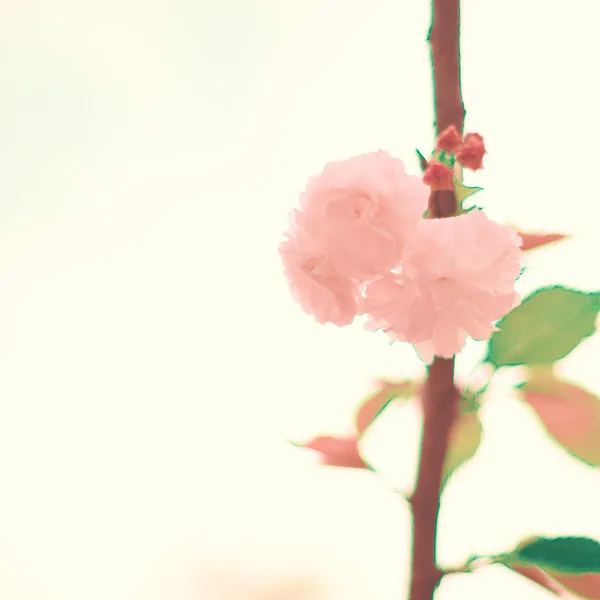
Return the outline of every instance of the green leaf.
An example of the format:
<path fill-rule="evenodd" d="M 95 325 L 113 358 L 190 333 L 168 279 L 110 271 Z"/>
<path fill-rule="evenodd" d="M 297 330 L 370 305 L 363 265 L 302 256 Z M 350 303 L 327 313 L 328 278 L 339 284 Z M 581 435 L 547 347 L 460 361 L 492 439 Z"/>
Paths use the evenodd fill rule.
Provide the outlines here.
<path fill-rule="evenodd" d="M 520 563 L 524 563 L 542 568 L 552 574 L 553 572 L 574 574 L 593 573 L 600 573 L 600 544 L 595 540 L 584 537 L 561 537 L 557 538 L 537 538 L 523 542 L 510 557 Z"/>
<path fill-rule="evenodd" d="M 421 169 L 421 171 L 425 171 L 428 165 L 428 162 L 426 158 L 422 155 L 418 149 L 416 149 L 416 152 L 419 160 L 419 164 Z"/>
<path fill-rule="evenodd" d="M 536 365 L 550 364 L 566 356 L 584 339 L 592 335 L 596 330 L 595 323 L 600 306 L 600 292 L 588 293 L 559 286 L 538 289 L 525 299 L 498 323 L 499 331 L 494 332 L 488 343 L 488 351 L 485 361 L 495 366 Z"/>
<path fill-rule="evenodd" d="M 480 445 L 482 436 L 481 423 L 477 412 L 465 412 L 459 416 L 452 429 L 447 453 L 443 470 L 443 485 L 445 485 L 453 472 L 473 457 Z"/>
<path fill-rule="evenodd" d="M 487 384 L 477 390 L 461 390 L 461 396 L 459 404 L 459 415 L 452 428 L 451 432 L 443 470 L 442 488 L 444 488 L 452 474 L 460 467 L 470 460 L 476 453 L 481 443 L 482 437 L 482 427 L 478 412 L 481 407 L 481 400 L 487 389 Z"/>
<path fill-rule="evenodd" d="M 462 208 L 462 204 L 465 199 L 474 194 L 478 192 L 483 190 L 483 188 L 477 187 L 470 187 L 466 186 L 462 183 L 455 177 L 453 177 L 453 180 L 457 205 Z"/>

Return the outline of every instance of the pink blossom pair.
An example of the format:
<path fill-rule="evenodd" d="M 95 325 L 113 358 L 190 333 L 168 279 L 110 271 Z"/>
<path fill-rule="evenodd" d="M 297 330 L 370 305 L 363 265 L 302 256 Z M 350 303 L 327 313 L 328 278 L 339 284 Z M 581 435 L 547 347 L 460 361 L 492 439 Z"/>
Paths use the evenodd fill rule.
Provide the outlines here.
<path fill-rule="evenodd" d="M 311 178 L 300 200 L 300 209 L 291 212 L 289 229 L 280 247 L 280 253 L 293 298 L 319 322 L 345 326 L 361 315 L 368 315 L 366 327 L 372 330 L 383 329 L 391 339 L 412 343 L 423 360 L 430 365 L 434 356 L 451 357 L 463 348 L 467 335 L 479 340 L 488 339 L 494 329 L 493 322 L 508 313 L 521 300 L 514 290 L 514 282 L 520 272 L 520 238 L 512 228 L 494 223 L 480 210 L 445 219 L 423 219 L 430 191 L 421 178 L 406 173 L 403 163 L 382 150 L 341 161 L 327 163 L 321 174 Z"/>

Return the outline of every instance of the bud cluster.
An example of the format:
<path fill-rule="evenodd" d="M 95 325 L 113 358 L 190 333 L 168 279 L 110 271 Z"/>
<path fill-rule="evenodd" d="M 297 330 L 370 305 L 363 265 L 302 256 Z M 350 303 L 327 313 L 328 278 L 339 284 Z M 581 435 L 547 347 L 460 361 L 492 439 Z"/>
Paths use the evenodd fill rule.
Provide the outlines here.
<path fill-rule="evenodd" d="M 483 168 L 482 158 L 486 153 L 483 137 L 476 133 L 468 133 L 463 138 L 454 125 L 450 126 L 440 133 L 436 141 L 436 149 L 423 174 L 423 181 L 432 191 L 449 190 L 454 190 L 453 178 L 454 174 L 453 167 L 456 161 L 465 168 L 475 171 Z"/>

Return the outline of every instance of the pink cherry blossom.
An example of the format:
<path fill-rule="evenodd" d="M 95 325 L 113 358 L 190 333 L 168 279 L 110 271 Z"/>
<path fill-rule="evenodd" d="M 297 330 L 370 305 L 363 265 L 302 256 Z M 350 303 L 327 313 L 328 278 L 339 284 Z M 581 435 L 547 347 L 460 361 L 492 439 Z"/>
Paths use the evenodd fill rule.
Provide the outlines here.
<path fill-rule="evenodd" d="M 514 288 L 514 283 L 520 272 L 521 239 L 513 229 L 490 221 L 482 211 L 474 210 L 466 214 L 444 219 L 426 219 L 419 223 L 418 232 L 405 247 L 401 273 L 390 273 L 378 281 L 369 283 L 366 288 L 365 311 L 372 319 L 365 325 L 370 329 L 384 329 L 392 339 L 412 343 L 425 363 L 431 364 L 434 356 L 449 358 L 463 349 L 467 334 L 478 340 L 487 340 L 495 329 L 493 322 L 501 318 L 521 301 Z"/>
<path fill-rule="evenodd" d="M 288 234 L 287 239 L 280 244 L 279 251 L 294 300 L 299 303 L 305 312 L 311 315 L 320 323 L 332 323 L 340 327 L 351 324 L 357 314 L 362 314 L 362 297 L 359 290 L 358 282 L 349 278 L 339 276 L 329 261 L 312 248 L 304 232 L 299 231 Z"/>
<path fill-rule="evenodd" d="M 363 281 L 375 279 L 397 265 L 401 258 L 406 239 L 413 231 L 427 208 L 429 190 L 420 177 L 407 174 L 402 162 L 382 150 L 353 157 L 347 160 L 328 163 L 321 174 L 312 177 L 300 199 L 300 210 L 293 213 L 292 218 L 293 229 L 304 231 L 315 249 L 333 265 L 339 275 Z"/>

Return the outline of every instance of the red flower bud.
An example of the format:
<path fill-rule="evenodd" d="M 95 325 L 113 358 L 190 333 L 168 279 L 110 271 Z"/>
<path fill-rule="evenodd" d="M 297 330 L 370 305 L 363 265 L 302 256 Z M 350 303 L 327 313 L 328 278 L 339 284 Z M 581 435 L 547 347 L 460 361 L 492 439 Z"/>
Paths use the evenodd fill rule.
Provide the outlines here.
<path fill-rule="evenodd" d="M 482 159 L 487 152 L 484 145 L 483 137 L 476 133 L 470 133 L 465 136 L 463 144 L 456 154 L 456 160 L 464 167 L 474 171 L 483 168 Z"/>
<path fill-rule="evenodd" d="M 462 137 L 453 124 L 451 125 L 438 135 L 436 142 L 436 149 L 449 152 L 454 153 L 459 149 L 462 143 Z"/>
<path fill-rule="evenodd" d="M 454 189 L 452 178 L 453 178 L 453 170 L 449 167 L 438 161 L 430 161 L 427 168 L 423 174 L 423 182 L 430 187 L 432 191 L 449 190 Z"/>

